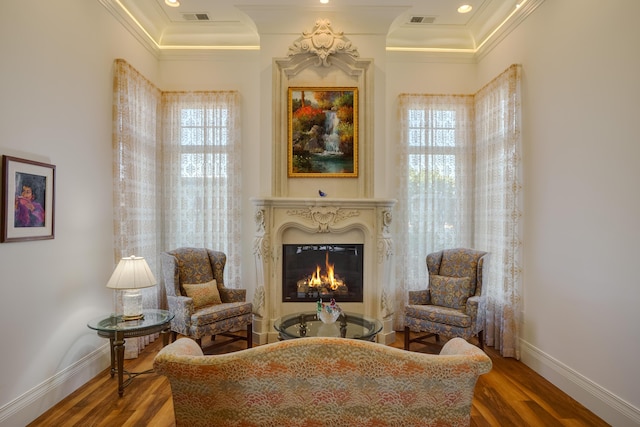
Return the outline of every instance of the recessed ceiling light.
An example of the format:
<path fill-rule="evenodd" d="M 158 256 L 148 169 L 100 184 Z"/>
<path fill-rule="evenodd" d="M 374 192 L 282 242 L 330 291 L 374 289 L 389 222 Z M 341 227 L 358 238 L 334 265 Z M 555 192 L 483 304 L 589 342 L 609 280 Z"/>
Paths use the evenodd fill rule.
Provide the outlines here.
<path fill-rule="evenodd" d="M 329 2 L 329 0 L 320 0 L 320 3 L 324 4 L 328 4 Z"/>
<path fill-rule="evenodd" d="M 463 4 L 465 5 L 461 5 L 457 10 L 458 12 L 462 14 L 467 13 L 471 11 L 473 7 L 472 6 L 468 4 Z"/>
<path fill-rule="evenodd" d="M 165 0 L 165 4 L 171 7 L 179 7 L 180 5 L 180 4 L 179 0 Z"/>

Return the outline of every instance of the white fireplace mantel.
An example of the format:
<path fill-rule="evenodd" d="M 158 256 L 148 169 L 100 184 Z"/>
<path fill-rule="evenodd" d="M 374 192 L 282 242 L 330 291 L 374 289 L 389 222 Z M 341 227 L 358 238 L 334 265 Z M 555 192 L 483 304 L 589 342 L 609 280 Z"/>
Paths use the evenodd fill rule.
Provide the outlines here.
<path fill-rule="evenodd" d="M 295 302 L 283 302 L 282 289 L 282 244 L 311 244 L 360 243 L 364 244 L 363 276 L 364 286 L 362 303 L 342 303 L 343 310 L 360 313 L 381 320 L 384 328 L 378 337 L 378 341 L 387 344 L 396 340 L 392 322 L 394 292 L 391 276 L 393 257 L 393 244 L 391 233 L 392 211 L 396 201 L 391 199 L 357 198 L 292 198 L 270 197 L 250 199 L 255 207 L 255 224 L 254 253 L 256 264 L 257 285 L 254 301 L 254 338 L 261 344 L 277 340 L 277 334 L 273 327 L 274 321 L 284 315 L 302 311 L 313 311 L 316 304 Z"/>

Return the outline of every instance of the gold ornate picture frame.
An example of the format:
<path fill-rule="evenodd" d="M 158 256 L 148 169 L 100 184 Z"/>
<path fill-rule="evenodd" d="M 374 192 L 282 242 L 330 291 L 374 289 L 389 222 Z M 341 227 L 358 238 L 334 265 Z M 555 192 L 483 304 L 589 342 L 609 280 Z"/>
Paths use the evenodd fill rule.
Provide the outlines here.
<path fill-rule="evenodd" d="M 288 94 L 288 177 L 358 177 L 358 91 L 357 87 L 289 87 Z"/>

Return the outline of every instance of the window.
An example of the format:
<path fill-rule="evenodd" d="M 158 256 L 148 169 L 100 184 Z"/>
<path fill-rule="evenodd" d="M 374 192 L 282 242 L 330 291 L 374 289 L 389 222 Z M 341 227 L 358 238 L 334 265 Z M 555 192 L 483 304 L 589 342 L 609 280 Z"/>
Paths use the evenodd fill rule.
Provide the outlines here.
<path fill-rule="evenodd" d="M 186 246 L 206 247 L 224 252 L 227 256 L 227 265 L 225 269 L 225 280 L 237 284 L 240 280 L 240 270 L 241 190 L 239 120 L 239 96 L 237 92 L 164 92 L 162 96 L 163 108 L 163 138 L 162 142 L 163 184 L 164 243 L 167 248 Z"/>
<path fill-rule="evenodd" d="M 415 235 L 424 235 L 429 232 L 433 233 L 433 247 L 451 247 L 456 241 L 456 235 L 460 224 L 455 221 L 455 216 L 459 209 L 459 201 L 458 192 L 464 171 L 464 161 L 456 153 L 456 146 L 465 143 L 457 140 L 457 112 L 453 110 L 429 109 L 409 109 L 408 114 L 408 182 L 407 190 L 409 194 L 410 232 Z M 424 218 L 422 207 L 427 207 L 431 212 Z"/>
<path fill-rule="evenodd" d="M 217 109 L 209 108 L 183 108 L 180 113 L 180 121 L 181 133 L 180 142 L 182 147 L 181 176 L 185 178 L 200 178 L 204 177 L 222 179 L 227 177 L 227 151 L 229 144 L 229 129 L 230 121 L 228 108 L 222 107 Z M 203 152 L 203 146 L 210 146 L 207 153 Z"/>
<path fill-rule="evenodd" d="M 399 267 L 404 271 L 398 301 L 404 302 L 406 297 L 405 290 L 423 289 L 428 281 L 425 259 L 427 254 L 444 248 L 470 245 L 473 227 L 473 130 L 472 126 L 473 96 L 402 95 L 399 99 L 401 133 L 398 144 L 399 166 L 403 173 L 399 174 L 398 215 L 400 224 L 408 225 L 399 229 L 398 244 Z"/>

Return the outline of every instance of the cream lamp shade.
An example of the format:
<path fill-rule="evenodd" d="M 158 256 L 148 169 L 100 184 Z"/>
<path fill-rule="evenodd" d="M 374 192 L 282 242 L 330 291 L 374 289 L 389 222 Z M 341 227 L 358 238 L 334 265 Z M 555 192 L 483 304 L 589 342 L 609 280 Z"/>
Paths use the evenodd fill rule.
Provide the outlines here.
<path fill-rule="evenodd" d="M 157 282 L 147 263 L 143 257 L 133 256 L 125 257 L 120 260 L 106 286 L 117 291 L 122 291 L 123 320 L 135 320 L 143 318 L 142 309 L 142 295 L 139 289 L 155 286 Z"/>

